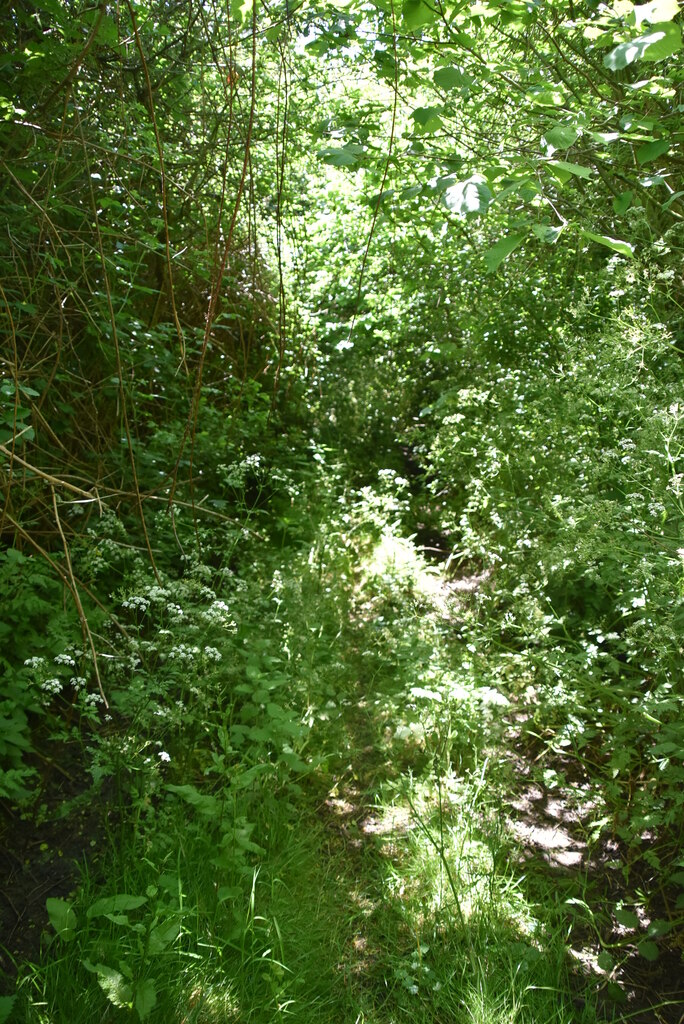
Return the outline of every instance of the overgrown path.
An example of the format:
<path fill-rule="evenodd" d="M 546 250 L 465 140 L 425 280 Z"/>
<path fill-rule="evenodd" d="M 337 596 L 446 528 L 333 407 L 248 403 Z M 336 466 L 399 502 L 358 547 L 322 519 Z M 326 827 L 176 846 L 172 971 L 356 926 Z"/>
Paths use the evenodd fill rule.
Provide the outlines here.
<path fill-rule="evenodd" d="M 459 658 L 450 635 L 463 610 L 463 595 L 426 562 L 410 542 L 388 529 L 366 551 L 352 585 L 346 627 L 336 639 L 345 680 L 319 728 L 319 744 L 328 753 L 324 765 L 304 783 L 298 806 L 299 854 L 288 858 L 288 872 L 277 873 L 283 892 L 271 891 L 260 910 L 277 927 L 282 958 L 283 988 L 269 1012 L 290 1010 L 297 1020 L 393 1022 L 592 1020 L 592 1011 L 574 997 L 562 935 L 525 896 L 516 845 L 496 804 L 501 792 L 489 788 L 498 775 L 488 744 L 499 731 L 491 711 L 503 703 L 491 693 L 478 694 L 459 678 Z M 291 901 L 303 899 L 308 924 L 300 931 L 285 928 L 292 919 Z"/>
<path fill-rule="evenodd" d="M 290 1020 L 308 1024 L 564 1024 L 613 1020 L 677 1024 L 677 995 L 663 974 L 629 976 L 603 955 L 612 939 L 594 923 L 589 902 L 603 892 L 621 898 L 588 829 L 594 809 L 571 765 L 540 754 L 520 732 L 527 710 L 511 693 L 485 683 L 469 635 L 485 575 L 449 576 L 408 538 L 397 475 L 383 470 L 378 485 L 352 490 L 340 476 L 295 544 L 251 546 L 249 570 L 224 572 L 222 589 L 209 589 L 210 567 L 190 559 L 180 584 L 163 587 L 142 574 L 121 602 L 132 616 L 150 612 L 160 633 L 147 643 L 154 669 L 143 688 L 141 670 L 111 694 L 116 720 L 91 754 L 109 841 L 101 860 L 85 859 L 77 890 L 51 890 L 42 953 L 34 966 L 20 967 L 13 1019 L 49 1024 L 136 1019 L 184 1024 L 240 1024 Z M 566 771 L 567 786 L 554 786 L 550 769 Z M 153 636 L 143 619 L 141 636 Z"/>
<path fill-rule="evenodd" d="M 621 1020 L 679 1022 L 678 986 L 661 970 L 650 978 L 630 967 L 618 972 L 596 930 L 582 918 L 587 898 L 620 896 L 605 868 L 606 850 L 593 844 L 587 826 L 593 811 L 580 773 L 567 789 L 548 790 L 531 746 L 520 741 L 520 709 L 500 694 L 477 684 L 462 646 L 453 639 L 482 578 L 449 578 L 389 526 L 368 546 L 352 587 L 347 627 L 337 638 L 345 681 L 319 739 L 329 753 L 324 766 L 304 786 L 300 825 L 307 829 L 316 867 L 307 904 L 317 909 L 310 948 L 298 938 L 283 939 L 284 963 L 291 954 L 300 983 L 312 973 L 311 990 L 304 984 L 291 1010 L 300 1019 L 340 1021 L 513 1022 Z M 559 759 L 557 769 L 572 770 Z"/>

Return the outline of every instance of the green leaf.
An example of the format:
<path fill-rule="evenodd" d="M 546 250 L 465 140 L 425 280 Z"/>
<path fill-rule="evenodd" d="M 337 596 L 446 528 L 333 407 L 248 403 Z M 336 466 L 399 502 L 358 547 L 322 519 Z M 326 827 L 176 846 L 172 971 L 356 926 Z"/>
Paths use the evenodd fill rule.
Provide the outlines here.
<path fill-rule="evenodd" d="M 618 922 L 625 927 L 633 930 L 639 926 L 639 921 L 637 915 L 630 911 L 626 910 L 623 908 L 615 909 L 615 917 Z"/>
<path fill-rule="evenodd" d="M 118 894 L 112 897 L 108 897 L 97 900 L 87 911 L 87 917 L 89 920 L 95 917 L 126 911 L 137 909 L 147 903 L 147 898 L 143 896 L 136 896 L 125 894 Z"/>
<path fill-rule="evenodd" d="M 548 162 L 551 167 L 569 174 L 584 178 L 590 177 L 592 170 L 588 167 L 560 160 L 550 160 Z"/>
<path fill-rule="evenodd" d="M 564 229 L 563 226 L 559 227 L 555 227 L 547 224 L 535 224 L 532 228 L 534 235 L 539 239 L 547 244 L 554 244 L 560 236 Z"/>
<path fill-rule="evenodd" d="M 651 31 L 635 39 L 621 43 L 604 58 L 604 65 L 611 70 L 620 70 L 637 60 L 660 61 L 678 52 L 682 45 L 681 29 L 670 22 L 665 22 L 652 27 Z"/>
<path fill-rule="evenodd" d="M 611 956 L 604 950 L 599 955 L 597 959 L 598 966 L 604 971 L 609 972 L 613 970 L 614 962 Z"/>
<path fill-rule="evenodd" d="M 178 785 L 172 784 L 167 784 L 166 789 L 169 791 L 177 794 L 188 803 L 197 809 L 197 811 L 207 817 L 214 817 L 218 812 L 218 799 L 212 795 L 200 793 L 193 785 L 189 784 Z"/>
<path fill-rule="evenodd" d="M 370 197 L 367 201 L 367 205 L 373 208 L 375 208 L 384 204 L 395 195 L 395 190 L 391 188 L 389 189 L 385 189 L 383 192 Z"/>
<path fill-rule="evenodd" d="M 543 106 L 559 106 L 563 104 L 565 98 L 563 92 L 560 87 L 535 85 L 529 88 L 526 93 L 527 98 L 534 103 Z"/>
<path fill-rule="evenodd" d="M 353 166 L 358 163 L 359 157 L 364 151 L 364 147 L 357 144 L 348 144 L 342 148 L 328 147 L 319 151 L 317 155 L 323 162 L 333 166 Z"/>
<path fill-rule="evenodd" d="M 655 938 L 663 936 L 669 933 L 673 929 L 673 924 L 667 920 L 657 919 L 652 921 L 647 930 L 647 934 L 649 938 Z"/>
<path fill-rule="evenodd" d="M 684 196 L 684 191 L 678 191 L 671 196 L 663 205 L 663 210 L 667 210 L 673 203 L 680 199 Z"/>
<path fill-rule="evenodd" d="M 102 974 L 98 972 L 98 983 L 111 1003 L 116 1006 L 122 1008 L 126 1008 L 130 1007 L 132 998 L 132 991 L 131 987 L 120 973 L 116 972 L 106 975 Z"/>
<path fill-rule="evenodd" d="M 606 987 L 606 995 L 614 1002 L 622 1004 L 627 1002 L 627 995 L 618 983 L 614 982 L 609 982 Z"/>
<path fill-rule="evenodd" d="M 640 147 L 636 151 L 636 157 L 638 162 L 643 165 L 656 159 L 670 150 L 670 142 L 665 139 L 660 139 L 646 144 Z"/>
<path fill-rule="evenodd" d="M 75 937 L 77 925 L 77 919 L 71 905 L 62 899 L 51 898 L 46 899 L 46 907 L 48 914 L 50 923 L 56 932 L 58 937 L 64 941 L 70 941 Z"/>
<path fill-rule="evenodd" d="M 127 983 L 122 973 L 100 963 L 94 965 L 87 960 L 83 960 L 83 965 L 86 970 L 97 975 L 98 982 L 110 1001 L 116 1006 L 122 1008 L 131 1008 L 133 994 L 131 986 Z"/>
<path fill-rule="evenodd" d="M 458 68 L 453 66 L 438 68 L 434 73 L 433 78 L 436 86 L 446 90 L 469 85 L 472 83 L 472 79 L 466 75 Z"/>
<path fill-rule="evenodd" d="M 677 0 L 652 0 L 651 4 L 635 5 L 634 12 L 637 28 L 644 22 L 655 23 L 662 23 L 670 21 L 679 13 L 679 5 Z"/>
<path fill-rule="evenodd" d="M 435 21 L 437 16 L 436 12 L 429 7 L 421 0 L 405 0 L 402 9 L 402 16 L 404 24 L 409 31 L 412 31 Z"/>
<path fill-rule="evenodd" d="M 104 915 L 104 916 L 113 923 L 120 926 L 128 926 L 130 922 L 128 916 L 124 914 L 116 914 L 108 913 Z"/>
<path fill-rule="evenodd" d="M 463 216 L 470 215 L 481 215 L 486 213 L 492 200 L 492 194 L 488 186 L 476 175 L 465 181 L 457 183 L 447 188 L 444 197 L 444 205 L 452 212 Z"/>
<path fill-rule="evenodd" d="M 503 261 L 518 247 L 523 240 L 525 236 L 524 234 L 508 235 L 483 254 L 483 257 L 489 273 L 495 272 Z"/>
<path fill-rule="evenodd" d="M 421 134 L 434 133 L 444 126 L 440 116 L 441 108 L 429 107 L 421 107 L 414 110 L 410 115 L 417 127 L 421 129 Z"/>
<path fill-rule="evenodd" d="M 325 55 L 328 51 L 334 47 L 334 41 L 325 35 L 323 35 L 311 42 L 306 44 L 305 48 L 307 53 L 317 57 Z"/>
<path fill-rule="evenodd" d="M 135 1008 L 141 1021 L 145 1020 L 149 1015 L 156 1004 L 157 999 L 155 985 L 152 979 L 146 979 L 136 985 Z"/>
<path fill-rule="evenodd" d="M 176 940 L 181 930 L 181 924 L 176 919 L 153 928 L 149 937 L 149 949 L 151 954 L 155 955 L 163 951 L 165 948 Z"/>
<path fill-rule="evenodd" d="M 613 203 L 612 203 L 614 211 L 617 215 L 621 215 L 625 213 L 632 203 L 633 195 L 632 191 L 628 190 L 613 199 Z"/>
<path fill-rule="evenodd" d="M 634 252 L 633 246 L 629 243 L 609 236 L 601 235 L 582 229 L 581 234 L 587 238 L 611 249 L 616 252 L 628 257 L 634 257 Z"/>
<path fill-rule="evenodd" d="M 649 940 L 642 940 L 637 947 L 639 954 L 645 959 L 652 962 L 658 959 L 659 951 L 657 945 L 653 942 Z"/>
<path fill-rule="evenodd" d="M 578 137 L 579 133 L 574 127 L 567 125 L 556 124 L 544 134 L 547 145 L 552 146 L 555 150 L 566 149 L 573 145 Z"/>
<path fill-rule="evenodd" d="M 0 997 L 0 1024 L 4 1024 L 8 1020 L 13 1008 L 17 996 L 14 993 L 13 995 Z"/>

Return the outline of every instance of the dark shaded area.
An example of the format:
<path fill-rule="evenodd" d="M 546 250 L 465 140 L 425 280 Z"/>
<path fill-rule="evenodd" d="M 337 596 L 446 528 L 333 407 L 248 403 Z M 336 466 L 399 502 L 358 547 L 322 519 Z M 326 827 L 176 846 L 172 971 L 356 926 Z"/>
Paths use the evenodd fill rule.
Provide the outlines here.
<path fill-rule="evenodd" d="M 91 777 L 86 773 L 75 751 L 67 748 L 62 752 L 58 766 L 56 762 L 44 767 L 39 795 L 31 809 L 23 812 L 3 801 L 0 805 L 0 992 L 13 990 L 13 980 L 22 961 L 35 962 L 40 953 L 42 934 L 48 923 L 46 900 L 51 897 L 66 898 L 79 883 L 81 869 L 88 863 L 89 868 L 95 867 L 104 842 L 108 793 L 102 790 L 93 798 Z"/>

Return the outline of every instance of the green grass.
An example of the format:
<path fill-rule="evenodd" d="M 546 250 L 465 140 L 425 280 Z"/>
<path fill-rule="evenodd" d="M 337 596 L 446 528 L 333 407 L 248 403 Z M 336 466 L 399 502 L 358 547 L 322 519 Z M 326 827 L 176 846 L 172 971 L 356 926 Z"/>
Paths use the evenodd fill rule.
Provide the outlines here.
<path fill-rule="evenodd" d="M 31 1024 L 86 1024 L 144 1019 L 172 1024 L 239 1024 L 290 1021 L 305 1024 L 590 1024 L 597 1019 L 591 1004 L 574 1002 L 566 945 L 566 927 L 550 882 L 546 893 L 529 889 L 500 813 L 502 769 L 485 751 L 499 735 L 495 709 L 480 699 L 460 650 L 449 640 L 450 620 L 435 575 L 406 542 L 393 540 L 389 531 L 376 546 L 360 531 L 354 550 L 361 561 L 357 572 L 334 524 L 324 523 L 325 548 L 317 566 L 306 554 L 294 559 L 278 592 L 277 621 L 285 621 L 289 661 L 306 683 L 290 689 L 291 707 L 312 724 L 306 745 L 316 767 L 298 777 L 270 772 L 243 786 L 238 775 L 219 785 L 206 752 L 187 759 L 184 799 L 159 784 L 137 786 L 137 805 L 127 806 L 125 786 L 98 877 L 85 872 L 70 903 L 77 920 L 72 935 L 57 936 L 48 928 L 41 961 L 21 972 L 15 1016 Z M 205 693 L 202 722 L 214 722 Z M 263 639 L 260 657 L 268 664 L 269 640 Z M 119 903 L 97 902 L 118 895 Z"/>

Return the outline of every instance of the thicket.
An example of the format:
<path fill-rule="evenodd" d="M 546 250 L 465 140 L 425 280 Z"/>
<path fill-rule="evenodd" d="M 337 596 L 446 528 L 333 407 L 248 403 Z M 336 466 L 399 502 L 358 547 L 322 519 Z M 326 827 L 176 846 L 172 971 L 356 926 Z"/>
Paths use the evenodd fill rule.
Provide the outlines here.
<path fill-rule="evenodd" d="M 107 1003 L 140 1016 L 178 1012 L 196 1020 L 231 1019 L 202 960 L 204 947 L 233 966 L 236 1005 L 256 1005 L 258 984 L 270 993 L 259 1011 L 276 1020 L 303 999 L 275 919 L 254 910 L 260 866 L 287 849 L 303 789 L 328 782 L 357 676 L 406 702 L 398 728 L 410 755 L 434 764 L 432 783 L 456 771 L 474 802 L 486 782 L 495 791 L 516 757 L 534 763 L 541 788 L 582 806 L 589 844 L 621 880 L 602 907 L 591 896 L 574 910 L 597 935 L 606 977 L 635 951 L 648 963 L 673 952 L 684 912 L 681 686 L 684 599 L 682 338 L 681 19 L 675 0 L 607 5 L 523 2 L 279 5 L 131 2 L 95 6 L 21 0 L 0 28 L 0 194 L 6 229 L 0 237 L 0 488 L 0 666 L 0 794 L 9 816 L 42 821 L 96 799 L 108 807 L 109 859 L 87 871 L 77 899 L 50 898 L 53 958 L 0 1007 L 0 1018 L 22 1005 L 32 1021 L 67 1011 L 72 974 L 88 992 L 79 1020 L 93 1020 Z M 447 576 L 478 575 L 482 586 L 447 622 L 436 623 L 414 562 L 380 571 L 372 552 L 412 535 L 445 554 Z M 86 769 L 87 778 L 57 808 L 48 780 Z M 393 966 L 404 999 L 420 971 Z"/>

